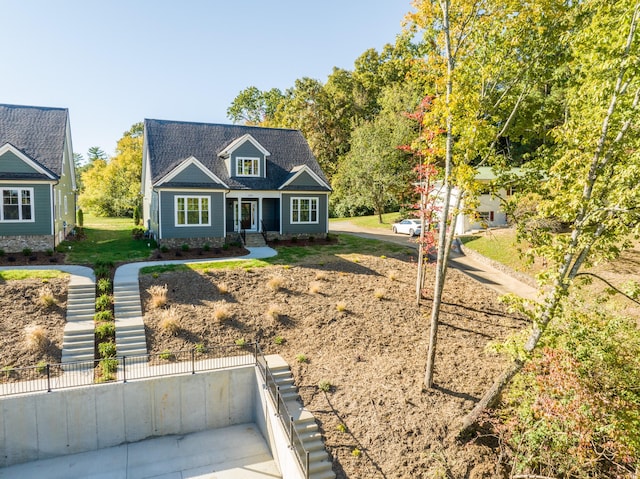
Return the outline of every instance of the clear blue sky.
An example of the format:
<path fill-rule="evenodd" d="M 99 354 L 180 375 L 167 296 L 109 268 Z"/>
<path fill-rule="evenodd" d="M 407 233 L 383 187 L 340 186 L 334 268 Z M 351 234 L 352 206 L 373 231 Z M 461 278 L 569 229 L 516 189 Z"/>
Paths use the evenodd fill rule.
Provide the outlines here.
<path fill-rule="evenodd" d="M 3 69 L 0 79 L 0 103 L 69 108 L 74 151 L 85 155 L 90 146 L 99 146 L 111 156 L 119 138 L 133 124 L 146 118 L 219 123 L 227 123 L 226 110 L 239 92 L 251 84 L 263 89 L 292 87 L 296 78 L 311 77 L 325 82 L 333 67 L 352 69 L 354 60 L 368 48 L 381 49 L 385 43 L 393 43 L 401 28 L 402 18 L 412 8 L 408 0 L 56 0 L 0 0 L 2 19 L 0 35 Z"/>

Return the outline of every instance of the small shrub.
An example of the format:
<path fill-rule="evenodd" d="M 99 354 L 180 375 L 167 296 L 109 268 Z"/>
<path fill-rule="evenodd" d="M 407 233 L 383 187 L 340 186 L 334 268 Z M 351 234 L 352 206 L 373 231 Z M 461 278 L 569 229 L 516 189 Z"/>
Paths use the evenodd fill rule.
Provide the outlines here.
<path fill-rule="evenodd" d="M 113 268 L 115 266 L 114 265 L 113 261 L 107 260 L 99 260 L 94 263 L 94 267 L 103 267 L 109 269 Z"/>
<path fill-rule="evenodd" d="M 46 307 L 50 307 L 56 304 L 56 300 L 52 290 L 49 286 L 43 286 L 39 292 L 38 299 L 41 304 Z"/>
<path fill-rule="evenodd" d="M 385 298 L 386 292 L 385 290 L 381 288 L 376 288 L 378 289 L 375 289 L 373 294 L 376 299 L 381 300 Z"/>
<path fill-rule="evenodd" d="M 296 243 L 298 242 L 298 238 L 294 236 L 295 237 L 292 237 L 290 241 L 292 242 L 290 243 Z"/>
<path fill-rule="evenodd" d="M 206 346 L 202 343 L 199 343 L 195 345 L 194 349 L 196 353 L 203 354 L 207 352 L 207 350 Z"/>
<path fill-rule="evenodd" d="M 285 265 L 283 265 L 282 268 L 286 270 L 287 270 L 291 269 L 291 265 L 287 264 Z"/>
<path fill-rule="evenodd" d="M 279 336 L 279 335 L 274 338 L 274 344 L 279 345 L 285 344 L 286 340 L 283 336 Z"/>
<path fill-rule="evenodd" d="M 168 309 L 164 310 L 161 318 L 159 322 L 159 326 L 162 331 L 167 333 L 170 335 L 176 335 L 180 330 L 179 320 L 176 309 Z"/>
<path fill-rule="evenodd" d="M 156 279 L 160 276 L 159 273 L 155 272 L 153 274 L 152 272 L 152 276 L 155 280 Z"/>
<path fill-rule="evenodd" d="M 327 281 L 329 278 L 328 274 L 326 272 L 322 271 L 318 271 L 315 275 L 315 280 L 322 281 Z"/>
<path fill-rule="evenodd" d="M 95 333 L 96 337 L 100 340 L 104 340 L 108 338 L 111 338 L 115 336 L 115 324 L 112 322 L 103 322 L 98 324 L 95 329 Z"/>
<path fill-rule="evenodd" d="M 187 244 L 185 243 L 181 245 L 181 250 L 184 252 L 188 252 L 190 250 L 190 246 Z"/>
<path fill-rule="evenodd" d="M 167 301 L 167 294 L 168 288 L 166 284 L 164 285 L 154 285 L 150 286 L 147 290 L 151 297 L 150 303 L 153 308 L 160 308 L 166 305 Z"/>
<path fill-rule="evenodd" d="M 103 311 L 110 310 L 112 304 L 112 300 L 109 294 L 102 294 L 96 298 L 96 304 L 95 302 L 96 310 L 99 311 Z"/>
<path fill-rule="evenodd" d="M 203 246 L 203 251 L 208 252 L 211 250 L 211 245 L 209 243 L 205 243 Z"/>
<path fill-rule="evenodd" d="M 360 457 L 362 453 L 361 452 L 358 448 L 354 448 L 351 453 L 352 456 L 358 458 Z"/>
<path fill-rule="evenodd" d="M 0 249 L 0 257 L 3 257 L 5 255 L 5 251 L 2 249 Z"/>
<path fill-rule="evenodd" d="M 11 366 L 4 366 L 1 371 L 5 379 L 12 377 L 15 372 L 15 368 L 14 368 Z"/>
<path fill-rule="evenodd" d="M 304 354 L 300 354 L 296 355 L 296 361 L 300 363 L 308 363 L 309 361 L 308 357 Z"/>
<path fill-rule="evenodd" d="M 283 277 L 281 276 L 273 276 L 268 280 L 267 285 L 271 290 L 276 291 L 280 290 L 284 287 L 285 281 Z"/>
<path fill-rule="evenodd" d="M 167 253 L 169 250 L 169 248 L 167 246 L 163 245 L 160 247 L 160 251 L 163 253 Z"/>
<path fill-rule="evenodd" d="M 163 350 L 159 355 L 159 358 L 168 361 L 175 360 L 175 356 L 171 351 L 167 350 Z"/>
<path fill-rule="evenodd" d="M 109 309 L 107 310 L 99 311 L 94 314 L 94 320 L 96 323 L 101 322 L 110 322 L 114 321 L 114 319 L 113 312 Z"/>
<path fill-rule="evenodd" d="M 223 250 L 226 251 L 228 250 L 230 246 L 228 245 L 230 244 L 225 243 L 222 247 Z"/>
<path fill-rule="evenodd" d="M 316 281 L 312 281 L 309 285 L 309 292 L 312 294 L 318 294 L 320 293 L 322 289 L 322 285 L 320 282 Z"/>
<path fill-rule="evenodd" d="M 239 347 L 245 347 L 248 343 L 246 339 L 244 338 L 240 338 L 235 340 L 235 344 Z"/>
<path fill-rule="evenodd" d="M 47 367 L 47 362 L 43 360 L 40 360 L 36 365 L 36 370 L 39 374 L 43 374 L 46 373 Z"/>
<path fill-rule="evenodd" d="M 110 293 L 112 284 L 110 279 L 109 278 L 101 277 L 97 282 L 97 291 L 101 294 L 103 294 Z"/>
<path fill-rule="evenodd" d="M 98 350 L 101 358 L 112 358 L 116 356 L 116 346 L 114 342 L 110 341 L 106 342 L 102 342 L 98 344 Z"/>
<path fill-rule="evenodd" d="M 225 283 L 219 283 L 216 285 L 219 293 L 222 294 L 226 294 L 229 292 L 229 288 L 227 284 Z"/>
<path fill-rule="evenodd" d="M 343 433 L 347 432 L 347 428 L 346 428 L 345 424 L 341 423 L 335 428 L 340 432 Z"/>
<path fill-rule="evenodd" d="M 387 256 L 385 255 L 381 255 L 380 258 L 383 259 L 387 259 Z"/>
<path fill-rule="evenodd" d="M 280 313 L 281 315 L 280 309 L 277 305 L 271 304 L 265 313 L 265 318 L 272 321 L 276 321 L 279 319 Z"/>
<path fill-rule="evenodd" d="M 231 312 L 229 307 L 226 303 L 222 303 L 217 305 L 214 309 L 213 314 L 213 318 L 218 321 L 222 321 L 230 318 L 231 316 Z"/>
<path fill-rule="evenodd" d="M 318 384 L 318 389 L 324 392 L 327 392 L 331 391 L 332 387 L 331 383 L 329 381 L 325 380 L 321 380 Z"/>
<path fill-rule="evenodd" d="M 77 214 L 77 219 L 78 225 L 81 229 L 82 228 L 84 224 L 84 220 L 83 211 L 82 209 L 78 209 Z"/>
<path fill-rule="evenodd" d="M 392 281 L 396 281 L 398 278 L 398 272 L 395 270 L 391 270 L 390 272 L 389 270 L 387 277 Z"/>
<path fill-rule="evenodd" d="M 315 241 L 315 237 L 313 236 L 309 236 L 308 239 L 309 242 L 313 242 Z"/>
<path fill-rule="evenodd" d="M 117 371 L 118 363 L 117 359 L 113 358 L 106 358 L 100 361 L 100 367 L 102 374 L 102 381 L 107 381 L 115 379 L 113 375 Z"/>
<path fill-rule="evenodd" d="M 49 257 L 53 256 L 54 252 L 54 250 L 50 248 L 49 248 L 45 250 L 45 255 Z"/>
<path fill-rule="evenodd" d="M 47 346 L 49 342 L 48 338 L 47 338 L 45 329 L 41 326 L 37 325 L 32 325 L 25 328 L 25 340 L 27 349 L 34 351 L 40 351 L 44 350 Z"/>
<path fill-rule="evenodd" d="M 336 304 L 336 309 L 338 312 L 342 312 L 346 311 L 346 307 L 347 307 L 345 302 L 339 302 L 337 303 Z"/>
<path fill-rule="evenodd" d="M 111 270 L 107 266 L 101 265 L 99 266 L 95 266 L 94 269 L 94 273 L 97 279 L 98 278 L 109 278 L 111 274 Z"/>
<path fill-rule="evenodd" d="M 24 249 L 23 247 L 22 254 L 26 257 L 30 257 L 32 254 L 32 250 L 30 248 L 26 247 Z"/>

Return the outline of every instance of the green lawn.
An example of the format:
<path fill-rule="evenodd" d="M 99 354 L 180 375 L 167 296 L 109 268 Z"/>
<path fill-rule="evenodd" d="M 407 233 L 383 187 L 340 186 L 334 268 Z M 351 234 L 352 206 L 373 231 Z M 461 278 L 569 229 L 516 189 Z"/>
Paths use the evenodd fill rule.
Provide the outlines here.
<path fill-rule="evenodd" d="M 59 249 L 67 253 L 67 263 L 82 264 L 94 264 L 99 261 L 118 263 L 145 260 L 149 255 L 151 250 L 155 248 L 155 242 L 144 240 L 133 240 L 131 232 L 134 226 L 131 218 L 114 218 L 96 217 L 85 213 L 84 220 L 84 230 L 85 238 L 80 240 L 66 241 L 60 244 Z"/>
<path fill-rule="evenodd" d="M 53 278 L 58 278 L 65 277 L 67 273 L 57 270 L 17 270 L 12 270 L 0 271 L 0 280 L 8 281 L 13 280 L 19 280 L 35 278 L 45 280 Z"/>
<path fill-rule="evenodd" d="M 516 242 L 516 233 L 514 229 L 502 229 L 469 236 L 462 236 L 460 239 L 465 247 L 472 249 L 485 256 L 508 266 L 515 270 L 531 274 L 535 272 L 527 262 L 525 258 L 521 257 Z"/>
<path fill-rule="evenodd" d="M 370 228 L 389 229 L 391 224 L 404 218 L 397 212 L 393 212 L 391 213 L 386 213 L 382 215 L 383 223 L 379 223 L 378 215 L 374 215 L 357 217 L 335 218 L 330 218 L 330 222 L 348 221 L 358 226 L 363 227 Z"/>

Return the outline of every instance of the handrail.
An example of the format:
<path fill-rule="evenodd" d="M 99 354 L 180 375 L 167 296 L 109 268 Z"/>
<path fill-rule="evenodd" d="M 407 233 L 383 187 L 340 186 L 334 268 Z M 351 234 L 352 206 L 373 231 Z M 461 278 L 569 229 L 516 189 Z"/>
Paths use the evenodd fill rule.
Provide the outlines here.
<path fill-rule="evenodd" d="M 242 240 L 243 245 L 246 245 L 246 231 L 244 228 L 240 230 L 240 236 Z"/>
<path fill-rule="evenodd" d="M 261 225 L 261 229 L 260 233 L 261 233 L 265 241 L 265 244 L 268 240 L 267 237 L 267 233 L 265 225 L 263 220 L 261 219 L 260 221 Z"/>
<path fill-rule="evenodd" d="M 294 420 L 281 394 L 278 386 L 269 367 L 258 343 L 256 341 L 255 346 L 256 365 L 265 382 L 265 387 L 273 401 L 276 408 L 276 414 L 280 419 L 282 426 L 286 433 L 290 448 L 295 452 L 295 456 L 302 471 L 306 479 L 309 479 L 309 451 L 305 448 L 304 443 L 298 432 L 295 428 Z"/>

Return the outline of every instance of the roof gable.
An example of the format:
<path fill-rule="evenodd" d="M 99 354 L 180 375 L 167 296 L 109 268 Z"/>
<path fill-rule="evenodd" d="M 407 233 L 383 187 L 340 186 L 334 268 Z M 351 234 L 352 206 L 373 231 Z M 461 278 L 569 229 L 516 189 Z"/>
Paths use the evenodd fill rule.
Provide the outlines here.
<path fill-rule="evenodd" d="M 219 153 L 219 156 L 224 157 L 231 155 L 234 151 L 247 141 L 253 144 L 254 147 L 260 151 L 262 155 L 266 157 L 271 155 L 252 135 L 247 133 L 241 137 L 234 140 Z"/>
<path fill-rule="evenodd" d="M 0 176 L 5 176 L 9 174 L 18 178 L 28 178 L 37 179 L 37 177 L 44 179 L 56 179 L 55 174 L 34 161 L 22 152 L 9 143 L 0 146 Z"/>
<path fill-rule="evenodd" d="M 33 162 L 59 178 L 62 174 L 68 122 L 68 109 L 59 108 L 37 107 L 0 104 L 0 145 L 10 144 Z"/>
<path fill-rule="evenodd" d="M 308 188 L 313 185 L 313 183 L 324 189 L 331 189 L 329 185 L 304 164 L 293 168 L 289 176 L 286 180 L 278 189 L 283 190 L 283 189 Z"/>
<path fill-rule="evenodd" d="M 170 172 L 158 181 L 154 183 L 154 186 L 161 186 L 175 180 L 183 173 L 190 169 L 195 168 L 200 171 L 203 175 L 214 183 L 222 186 L 228 189 L 228 186 L 221 179 L 208 169 L 196 158 L 192 156 L 186 159 Z"/>

